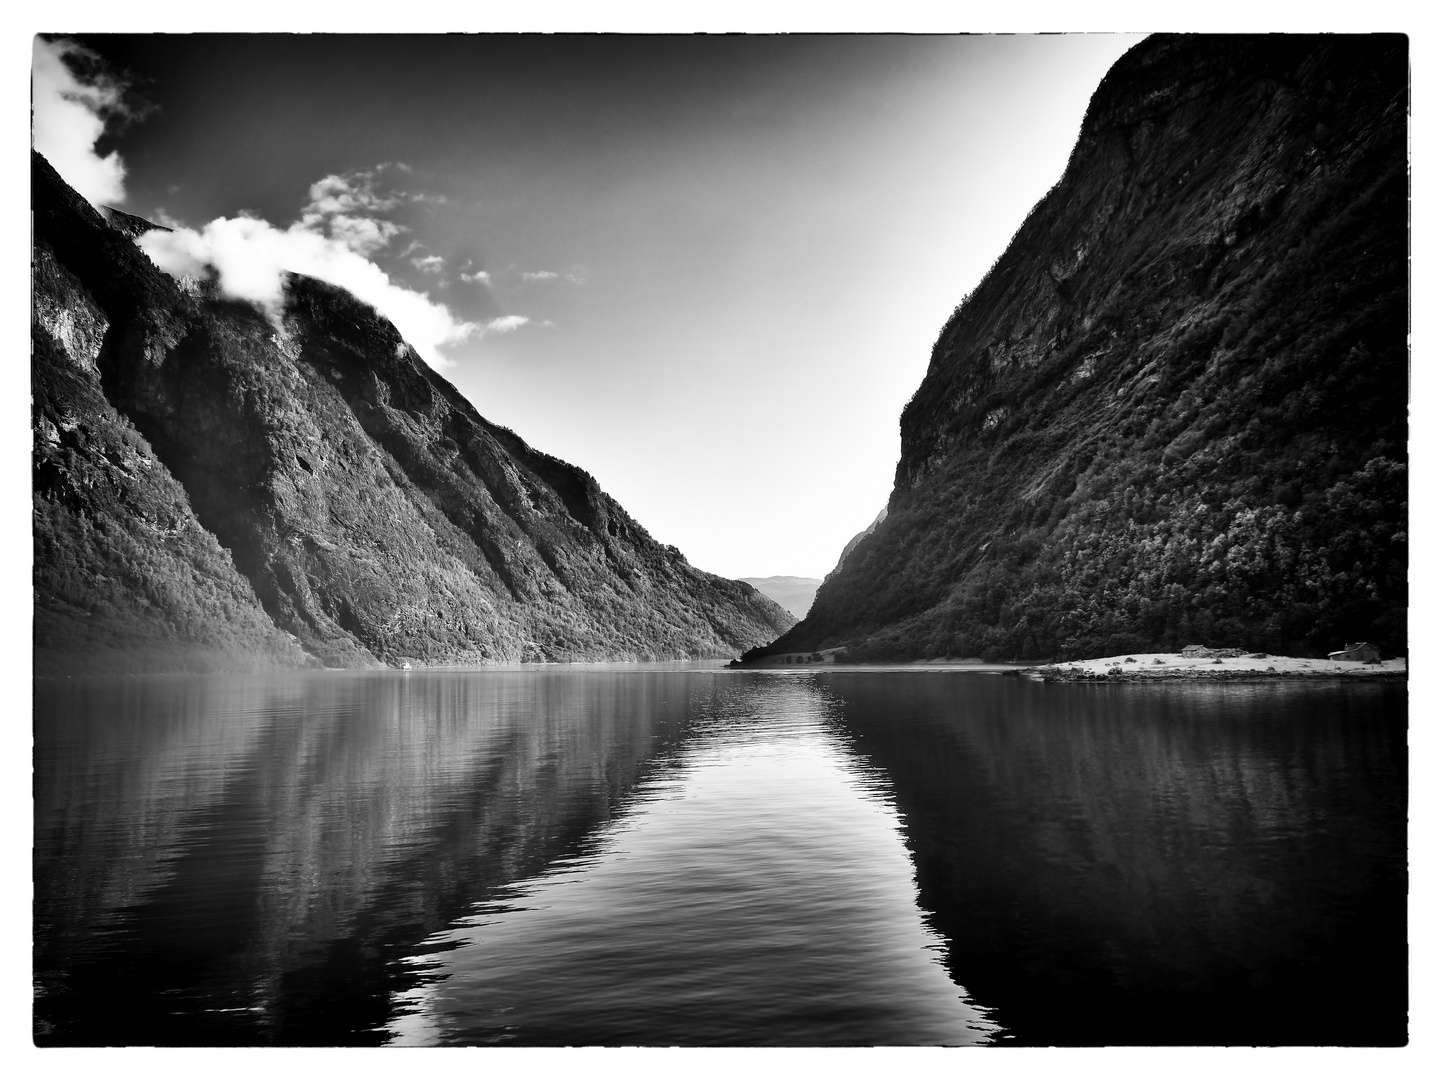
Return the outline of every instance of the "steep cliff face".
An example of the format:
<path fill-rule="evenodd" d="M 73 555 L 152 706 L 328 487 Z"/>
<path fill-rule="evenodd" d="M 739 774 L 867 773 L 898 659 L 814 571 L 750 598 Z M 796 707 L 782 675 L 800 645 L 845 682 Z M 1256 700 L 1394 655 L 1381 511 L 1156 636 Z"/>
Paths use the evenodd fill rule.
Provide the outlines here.
<path fill-rule="evenodd" d="M 198 669 L 300 664 L 308 659 L 297 643 L 277 628 L 262 609 L 249 582 L 237 572 L 230 555 L 197 520 L 186 493 L 147 443 L 104 396 L 96 364 L 111 322 L 74 276 L 59 265 L 49 248 L 37 240 L 34 264 L 35 306 L 32 335 L 34 586 L 35 668 L 37 675 L 155 668 Z"/>
<path fill-rule="evenodd" d="M 845 645 L 851 659 L 969 656 L 1028 659 L 1210 643 L 1313 651 L 1368 637 L 1392 651 L 1405 650 L 1407 327 L 1407 55 L 1404 37 L 1152 37 L 1121 58 L 1096 91 L 1064 177 L 1033 211 L 987 276 L 940 331 L 927 375 L 901 417 L 902 451 L 887 517 L 824 584 L 807 618 L 773 646 L 778 651 Z"/>
<path fill-rule="evenodd" d="M 279 326 L 253 307 L 219 298 L 210 287 L 180 289 L 132 244 L 133 219 L 104 220 L 36 156 L 33 169 L 36 602 L 37 672 L 311 662 L 339 665 L 663 658 L 732 655 L 789 627 L 794 619 L 748 585 L 704 573 L 652 538 L 582 470 L 534 450 L 512 432 L 486 422 L 453 387 L 423 364 L 388 321 L 344 291 L 311 279 L 292 277 Z"/>

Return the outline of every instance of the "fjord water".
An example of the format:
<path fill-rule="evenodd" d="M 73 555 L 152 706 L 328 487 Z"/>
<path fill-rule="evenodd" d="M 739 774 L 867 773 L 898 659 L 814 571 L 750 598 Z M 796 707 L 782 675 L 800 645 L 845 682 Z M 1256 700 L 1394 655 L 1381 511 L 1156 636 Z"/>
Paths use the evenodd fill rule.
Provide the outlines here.
<path fill-rule="evenodd" d="M 36 681 L 35 1030 L 39 1044 L 482 1044 L 763 1045 L 1035 1043 L 1391 1043 L 1405 1040 L 1405 687 L 1311 684 L 1060 686 L 965 671 L 731 672 L 710 667 L 613 667 Z"/>

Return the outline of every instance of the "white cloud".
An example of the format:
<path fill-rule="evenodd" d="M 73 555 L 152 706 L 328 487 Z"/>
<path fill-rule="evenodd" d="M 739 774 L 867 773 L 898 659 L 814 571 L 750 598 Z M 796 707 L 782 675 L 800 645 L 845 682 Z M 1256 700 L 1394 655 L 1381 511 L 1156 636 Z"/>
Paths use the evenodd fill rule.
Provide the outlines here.
<path fill-rule="evenodd" d="M 95 75 L 82 83 L 65 62 L 65 56 L 97 62 L 95 54 L 76 43 L 62 38 L 47 42 L 35 36 L 32 51 L 32 99 L 33 145 L 68 183 L 93 205 L 125 202 L 125 167 L 116 151 L 102 157 L 95 152 L 95 141 L 104 133 L 106 118 L 131 116 L 124 102 L 124 86 L 104 74 Z"/>
<path fill-rule="evenodd" d="M 470 282 L 478 282 L 488 286 L 491 282 L 491 276 L 488 271 L 481 270 L 473 273 L 461 272 L 460 277 L 464 280 Z"/>
<path fill-rule="evenodd" d="M 429 274 L 439 274 L 443 271 L 444 261 L 440 255 L 431 255 L 413 258 L 409 261 L 419 271 Z"/>
<path fill-rule="evenodd" d="M 385 220 L 346 216 L 332 219 L 330 225 L 331 236 L 361 255 L 369 254 L 387 245 L 391 238 L 405 230 L 400 226 Z"/>
<path fill-rule="evenodd" d="M 309 275 L 343 287 L 390 319 L 416 351 L 435 368 L 449 365 L 441 350 L 463 342 L 481 330 L 475 323 L 457 321 L 446 306 L 392 281 L 386 273 L 343 239 L 319 234 L 303 220 L 283 230 L 255 217 L 218 218 L 198 230 L 176 225 L 173 232 L 149 232 L 137 241 L 158 266 L 173 276 L 202 275 L 208 266 L 216 269 L 223 294 L 259 303 L 272 318 L 278 318 L 283 308 L 283 274 L 287 270 Z"/>
<path fill-rule="evenodd" d="M 285 271 L 306 274 L 345 288 L 392 321 L 409 344 L 434 368 L 449 365 L 442 350 L 492 329 L 503 332 L 524 324 L 524 317 L 508 317 L 484 326 L 456 319 L 445 305 L 396 283 L 369 258 L 406 229 L 384 215 L 422 197 L 401 191 L 382 192 L 378 187 L 384 169 L 412 170 L 401 162 L 341 175 L 329 175 L 313 184 L 299 221 L 283 230 L 253 215 L 217 218 L 198 230 L 185 226 L 160 210 L 159 217 L 173 232 L 152 231 L 137 241 L 157 265 L 174 276 L 203 275 L 213 266 L 223 294 L 257 303 L 277 322 L 283 309 Z M 69 184 L 94 204 L 123 202 L 125 169 L 118 153 L 98 156 L 93 149 L 109 118 L 134 119 L 123 84 L 105 74 L 98 56 L 68 39 L 43 40 L 37 36 L 33 43 L 33 143 Z M 80 60 L 94 73 L 82 82 L 64 61 L 67 56 Z M 427 273 L 439 268 L 439 255 L 416 260 Z"/>
<path fill-rule="evenodd" d="M 537 271 L 533 272 L 523 272 L 521 276 L 524 281 L 529 282 L 536 282 L 553 281 L 559 276 L 557 273 L 549 271 Z"/>
<path fill-rule="evenodd" d="M 404 193 L 381 194 L 376 191 L 377 174 L 386 166 L 378 166 L 374 169 L 352 172 L 343 176 L 331 174 L 310 187 L 310 201 L 302 210 L 301 222 L 307 229 L 326 234 L 362 255 L 368 255 L 386 246 L 392 238 L 407 230 L 402 226 L 381 216 L 412 198 Z"/>
<path fill-rule="evenodd" d="M 531 321 L 528 317 L 517 315 L 508 315 L 492 319 L 485 327 L 485 332 L 504 333 L 513 331 L 527 324 Z"/>

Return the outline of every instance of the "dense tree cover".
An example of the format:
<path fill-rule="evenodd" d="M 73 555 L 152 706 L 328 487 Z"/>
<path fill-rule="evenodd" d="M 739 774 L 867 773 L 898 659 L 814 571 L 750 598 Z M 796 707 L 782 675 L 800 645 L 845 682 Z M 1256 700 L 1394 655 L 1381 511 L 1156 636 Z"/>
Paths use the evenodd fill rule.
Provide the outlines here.
<path fill-rule="evenodd" d="M 1319 654 L 1347 640 L 1372 639 L 1390 653 L 1405 652 L 1407 539 L 1407 284 L 1406 57 L 1402 38 L 1152 38 L 1119 61 L 1096 94 L 1065 177 L 1034 211 L 989 275 L 941 331 L 927 376 L 902 417 L 903 450 L 888 516 L 824 584 L 808 617 L 765 652 L 844 646 L 849 660 L 956 656 L 1035 660 L 1209 644 Z"/>

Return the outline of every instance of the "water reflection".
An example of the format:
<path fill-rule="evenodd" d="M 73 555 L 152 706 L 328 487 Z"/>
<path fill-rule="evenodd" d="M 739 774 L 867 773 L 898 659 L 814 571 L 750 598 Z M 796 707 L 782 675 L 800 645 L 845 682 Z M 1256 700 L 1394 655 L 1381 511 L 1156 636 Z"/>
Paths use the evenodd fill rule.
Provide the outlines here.
<path fill-rule="evenodd" d="M 513 672 L 307 673 L 271 677 L 42 681 L 36 685 L 35 1026 L 40 1044 L 372 1044 L 389 1039 L 590 1043 L 972 1041 L 989 1029 L 940 964 L 941 941 L 921 922 L 912 870 L 881 775 L 866 771 L 836 732 L 832 704 L 806 680 L 719 671 L 543 670 Z M 483 945 L 436 954 L 482 933 Z"/>
<path fill-rule="evenodd" d="M 994 1028 L 966 1001 L 938 962 L 941 942 L 920 918 L 910 865 L 884 775 L 861 767 L 835 729 L 833 704 L 808 679 L 742 676 L 712 685 L 709 698 L 696 700 L 696 726 L 675 755 L 643 781 L 628 809 L 575 858 L 554 865 L 427 944 L 442 956 L 416 958 L 427 985 L 407 997 L 393 1031 L 399 1042 L 715 1045 L 961 1044 L 982 1041 Z"/>
<path fill-rule="evenodd" d="M 35 685 L 35 1027 L 40 1044 L 376 1044 L 384 1042 L 659 1043 L 959 1043 L 995 1037 L 1020 1043 L 1397 1043 L 1406 1040 L 1406 699 L 1403 685 L 1255 684 L 1074 686 L 954 672 L 761 672 L 538 669 L 506 672 L 310 673 L 274 677 L 43 681 Z"/>
<path fill-rule="evenodd" d="M 916 860 L 922 902 L 949 941 L 951 972 L 989 1005 L 1012 1041 L 1033 1043 L 1394 1044 L 1406 1039 L 1406 762 L 1404 685 L 1254 684 L 1066 686 L 981 675 L 825 675 L 858 747 L 891 776 Z"/>
<path fill-rule="evenodd" d="M 345 1043 L 381 1041 L 398 956 L 460 915 L 487 889 L 537 872 L 610 817 L 652 758 L 683 738 L 687 720 L 688 675 L 657 671 L 638 681 L 611 674 L 517 673 L 320 673 L 260 679 L 158 679 L 36 685 L 36 1040 L 87 1043 Z"/>

